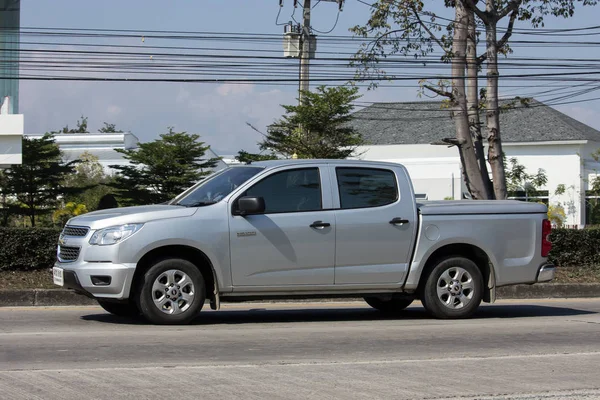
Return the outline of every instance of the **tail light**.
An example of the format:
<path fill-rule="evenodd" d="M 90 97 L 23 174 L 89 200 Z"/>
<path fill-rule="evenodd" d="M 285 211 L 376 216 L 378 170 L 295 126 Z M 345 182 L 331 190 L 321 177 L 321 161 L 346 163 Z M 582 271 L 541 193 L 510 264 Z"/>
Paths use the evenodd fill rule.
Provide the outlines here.
<path fill-rule="evenodd" d="M 551 251 L 552 245 L 549 239 L 552 229 L 551 223 L 548 219 L 544 219 L 542 225 L 542 235 L 541 256 L 543 257 L 547 257 L 550 251 Z"/>

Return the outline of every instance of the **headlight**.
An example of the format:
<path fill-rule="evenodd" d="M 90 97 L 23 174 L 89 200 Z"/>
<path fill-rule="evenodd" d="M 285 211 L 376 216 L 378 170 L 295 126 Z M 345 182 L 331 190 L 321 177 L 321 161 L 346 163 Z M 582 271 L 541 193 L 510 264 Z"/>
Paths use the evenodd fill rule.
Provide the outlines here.
<path fill-rule="evenodd" d="M 144 224 L 125 224 L 127 225 L 115 226 L 98 230 L 93 234 L 89 241 L 89 244 L 94 245 L 112 245 L 124 240 L 128 237 L 132 235 L 140 229 Z"/>

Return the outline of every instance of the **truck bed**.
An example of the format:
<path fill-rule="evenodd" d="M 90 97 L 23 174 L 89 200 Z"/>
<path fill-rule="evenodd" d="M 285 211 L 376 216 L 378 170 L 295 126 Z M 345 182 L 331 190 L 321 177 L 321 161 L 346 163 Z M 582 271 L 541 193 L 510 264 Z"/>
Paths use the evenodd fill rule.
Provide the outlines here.
<path fill-rule="evenodd" d="M 526 202 L 514 200 L 457 200 L 455 201 L 421 201 L 417 202 L 417 207 L 420 214 L 425 215 L 462 215 L 493 214 L 546 214 L 546 206 L 542 204 L 530 202 Z"/>

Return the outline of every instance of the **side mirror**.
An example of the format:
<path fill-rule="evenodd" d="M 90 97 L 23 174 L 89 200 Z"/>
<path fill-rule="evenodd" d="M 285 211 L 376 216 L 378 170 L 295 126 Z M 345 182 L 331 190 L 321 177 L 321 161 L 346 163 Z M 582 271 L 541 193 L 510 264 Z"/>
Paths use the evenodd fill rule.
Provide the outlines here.
<path fill-rule="evenodd" d="M 265 209 L 265 203 L 264 198 L 260 197 L 251 197 L 247 196 L 245 197 L 241 197 L 238 201 L 237 214 L 242 216 L 256 214 L 260 214 L 264 213 Z"/>

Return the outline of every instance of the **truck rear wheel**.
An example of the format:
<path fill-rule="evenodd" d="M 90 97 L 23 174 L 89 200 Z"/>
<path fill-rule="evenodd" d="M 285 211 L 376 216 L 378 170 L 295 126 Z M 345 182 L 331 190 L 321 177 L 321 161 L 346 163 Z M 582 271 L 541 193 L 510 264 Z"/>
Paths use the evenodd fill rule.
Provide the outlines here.
<path fill-rule="evenodd" d="M 384 299 L 379 297 L 365 297 L 364 300 L 373 308 L 383 312 L 389 313 L 398 312 L 403 310 L 409 306 L 415 299 L 411 297 L 393 297 L 388 299 Z"/>
<path fill-rule="evenodd" d="M 102 300 L 97 300 L 100 306 L 106 311 L 114 315 L 122 317 L 136 317 L 140 315 L 140 313 L 136 305 L 130 302 L 118 302 Z"/>
<path fill-rule="evenodd" d="M 197 267 L 187 260 L 171 258 L 162 260 L 153 265 L 144 275 L 138 291 L 139 308 L 145 318 L 156 324 L 186 324 L 192 321 L 200 312 L 204 304 L 206 296 L 205 282 L 201 273 Z"/>
<path fill-rule="evenodd" d="M 475 263 L 469 259 L 462 257 L 449 257 L 438 262 L 429 275 L 422 289 L 421 300 L 426 310 L 436 318 L 445 319 L 470 318 L 479 306 L 483 295 L 483 280 L 481 272 Z"/>

